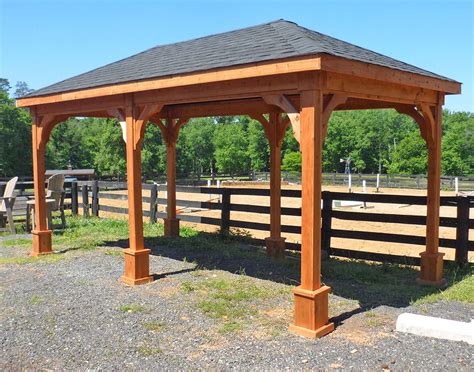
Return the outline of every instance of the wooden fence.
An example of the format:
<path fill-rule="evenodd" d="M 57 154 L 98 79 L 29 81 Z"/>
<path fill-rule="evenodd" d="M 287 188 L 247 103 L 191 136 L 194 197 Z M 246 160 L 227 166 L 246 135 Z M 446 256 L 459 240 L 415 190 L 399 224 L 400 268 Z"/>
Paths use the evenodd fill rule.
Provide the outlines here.
<path fill-rule="evenodd" d="M 331 246 L 331 238 L 339 238 L 420 245 L 425 245 L 426 238 L 422 236 L 404 235 L 382 232 L 344 230 L 331 228 L 333 219 L 416 225 L 425 225 L 427 217 L 416 215 L 370 213 L 333 209 L 333 201 L 356 201 L 364 203 L 380 203 L 418 205 L 426 205 L 426 197 L 420 196 L 373 194 L 343 193 L 324 191 L 322 197 L 322 246 L 330 255 L 349 258 L 416 265 L 420 264 L 420 257 L 414 257 L 337 248 Z M 183 214 L 178 215 L 180 219 L 187 222 L 217 226 L 224 232 L 231 228 L 270 231 L 270 224 L 264 223 L 231 219 L 231 211 L 264 214 L 270 214 L 269 206 L 232 203 L 232 195 L 261 196 L 269 196 L 269 189 L 199 187 L 177 186 L 177 192 L 220 195 L 218 202 L 183 200 L 177 199 L 177 207 L 196 208 L 220 211 L 220 218 Z M 122 214 L 127 214 L 129 209 L 101 204 L 101 200 L 127 200 L 127 195 L 117 193 L 112 191 L 127 189 L 126 182 L 80 181 L 71 184 L 71 207 L 73 214 L 77 214 L 80 207 L 84 216 L 93 215 L 98 217 L 100 211 Z M 441 205 L 457 208 L 457 217 L 440 217 L 440 226 L 456 229 L 456 239 L 440 239 L 440 247 L 456 249 L 455 260 L 460 266 L 468 262 L 468 251 L 474 251 L 474 241 L 469 241 L 469 230 L 474 228 L 474 219 L 469 218 L 470 209 L 474 207 L 474 197 L 460 196 L 446 197 L 442 196 Z M 158 212 L 158 205 L 166 205 L 167 199 L 158 197 L 160 192 L 166 191 L 166 185 L 143 184 L 143 190 L 150 190 L 150 196 L 143 196 L 143 202 L 149 204 L 150 208 L 142 213 L 152 222 L 156 222 L 158 218 L 164 218 L 167 214 Z M 301 208 L 282 207 L 281 211 L 283 216 L 301 216 Z M 282 225 L 282 233 L 301 234 L 301 227 L 293 225 Z M 281 197 L 301 198 L 301 190 L 282 190 Z M 287 242 L 287 249 L 296 251 L 300 250 L 300 244 Z M 251 239 L 255 244 L 265 244 L 263 239 Z M 78 203 L 79 188 L 81 189 L 82 205 Z"/>
<path fill-rule="evenodd" d="M 390 188 L 415 189 L 427 189 L 427 175 L 408 175 L 386 174 L 379 174 L 379 189 Z M 474 191 L 474 177 L 464 176 L 441 176 L 441 188 L 444 190 L 455 190 L 456 186 L 456 177 L 458 184 L 458 191 L 465 192 Z M 377 184 L 377 174 L 370 174 L 352 173 L 352 187 L 361 187 L 364 180 L 367 187 L 376 188 Z M 348 175 L 343 173 L 323 173 L 322 178 L 323 185 L 342 186 L 347 186 L 348 182 Z M 282 171 L 282 179 L 291 183 L 301 184 L 301 172 L 294 172 Z M 253 180 L 270 181 L 270 172 L 257 172 L 253 174 Z"/>

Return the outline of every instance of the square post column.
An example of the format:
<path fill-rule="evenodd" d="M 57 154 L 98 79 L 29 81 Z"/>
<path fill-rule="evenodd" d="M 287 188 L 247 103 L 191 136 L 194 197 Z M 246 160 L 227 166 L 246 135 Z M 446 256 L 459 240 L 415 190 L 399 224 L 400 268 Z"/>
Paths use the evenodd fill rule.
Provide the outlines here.
<path fill-rule="evenodd" d="M 334 330 L 334 323 L 328 323 L 328 298 L 330 287 L 321 285 L 321 189 L 322 167 L 323 125 L 323 95 L 320 89 L 301 92 L 301 110 L 300 114 L 301 126 L 300 142 L 302 154 L 302 228 L 301 261 L 301 285 L 294 289 L 294 323 L 290 326 L 290 330 L 300 335 L 312 338 L 321 337 Z"/>
<path fill-rule="evenodd" d="M 176 145 L 178 128 L 176 126 L 176 121 L 173 119 L 167 119 L 167 131 L 168 133 L 166 137 L 167 155 L 167 218 L 164 219 L 164 235 L 167 237 L 179 237 L 179 219 L 176 218 Z"/>
<path fill-rule="evenodd" d="M 52 232 L 47 227 L 45 193 L 45 152 L 46 140 L 41 136 L 46 136 L 35 110 L 32 108 L 32 144 L 33 166 L 34 187 L 35 201 L 34 215 L 35 221 L 35 228 L 32 232 L 33 238 L 33 242 L 32 251 L 29 255 L 35 256 L 52 253 Z"/>
<path fill-rule="evenodd" d="M 281 143 L 284 132 L 281 130 L 283 125 L 281 114 L 275 113 L 269 113 L 268 137 L 270 148 L 270 236 L 265 239 L 267 254 L 272 257 L 283 257 L 285 248 L 285 238 L 281 238 Z"/>
<path fill-rule="evenodd" d="M 421 269 L 420 276 L 417 280 L 418 284 L 438 286 L 443 286 L 447 283 L 443 276 L 443 259 L 444 253 L 439 252 L 439 225 L 440 203 L 440 186 L 441 164 L 442 105 L 438 103 L 431 115 L 431 108 L 426 107 L 423 112 L 431 134 L 428 141 L 428 170 L 426 236 L 426 251 L 421 253 Z"/>
<path fill-rule="evenodd" d="M 137 126 L 133 103 L 132 99 L 127 99 L 127 103 L 125 111 L 126 121 L 126 147 L 127 169 L 128 202 L 129 208 L 129 241 L 130 247 L 124 250 L 125 258 L 125 271 L 120 280 L 130 285 L 137 285 L 147 283 L 153 280 L 149 273 L 149 258 L 150 250 L 144 248 L 143 224 L 141 172 L 141 131 Z"/>

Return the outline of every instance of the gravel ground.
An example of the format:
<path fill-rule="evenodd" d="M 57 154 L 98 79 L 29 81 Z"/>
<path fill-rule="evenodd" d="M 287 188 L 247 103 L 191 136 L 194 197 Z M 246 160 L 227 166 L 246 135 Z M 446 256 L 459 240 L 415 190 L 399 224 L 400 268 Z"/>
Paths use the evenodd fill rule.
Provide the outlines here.
<path fill-rule="evenodd" d="M 465 343 L 425 338 L 394 332 L 396 316 L 406 311 L 467 321 L 474 317 L 473 305 L 454 302 L 445 302 L 405 307 L 379 305 L 369 310 L 361 311 L 356 300 L 331 295 L 331 314 L 340 318 L 335 332 L 319 340 L 309 340 L 287 333 L 287 324 L 291 320 L 292 306 L 290 287 L 272 280 L 251 278 L 252 283 L 273 290 L 280 290 L 282 294 L 275 298 L 255 299 L 253 306 L 263 310 L 251 315 L 240 332 L 221 333 L 222 320 L 207 316 L 196 304 L 202 299 L 199 291 L 187 293 L 183 291 L 183 283 L 198 284 L 214 278 L 234 279 L 240 276 L 221 270 L 201 270 L 193 263 L 177 259 L 172 255 L 152 255 L 151 260 L 151 271 L 157 274 L 157 280 L 149 285 L 129 287 L 117 281 L 123 270 L 123 259 L 118 254 L 119 248 L 108 248 L 64 253 L 65 259 L 54 262 L 37 262 L 20 265 L 10 264 L 0 266 L 1 307 L 0 318 L 0 368 L 4 370 L 37 369 L 63 370 L 74 369 L 140 370 L 213 368 L 218 369 L 279 369 L 336 368 L 366 370 L 394 369 L 474 370 L 474 348 Z M 0 257 L 24 256 L 27 252 L 26 248 L 0 247 Z"/>

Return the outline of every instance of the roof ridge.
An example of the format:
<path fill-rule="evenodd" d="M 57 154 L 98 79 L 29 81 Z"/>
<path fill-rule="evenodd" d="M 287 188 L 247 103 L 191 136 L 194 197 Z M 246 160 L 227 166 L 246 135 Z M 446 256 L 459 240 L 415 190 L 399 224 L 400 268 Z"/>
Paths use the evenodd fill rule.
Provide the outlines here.
<path fill-rule="evenodd" d="M 286 21 L 286 20 L 281 19 L 279 20 L 274 22 L 268 23 L 281 39 L 296 52 L 297 50 L 297 48 L 295 48 L 294 44 L 290 42 L 288 38 L 276 27 L 273 25 L 276 23 L 283 21 L 286 23 L 289 23 L 299 26 L 299 25 L 293 22 Z"/>
<path fill-rule="evenodd" d="M 354 44 L 332 36 L 313 30 L 307 28 L 303 26 L 297 25 L 300 30 L 305 36 L 307 38 L 313 41 L 315 40 L 311 37 L 316 34 L 325 38 L 329 38 L 330 39 L 338 42 L 343 43 L 357 49 L 367 51 L 376 55 L 383 58 L 388 58 L 392 60 L 407 66 L 415 67 L 419 70 L 432 74 L 444 79 L 448 79 L 446 77 L 432 72 L 409 63 L 403 61 L 385 54 L 380 53 L 368 48 Z M 372 61 L 373 64 L 381 65 L 378 62 Z M 395 69 L 401 70 L 400 68 L 392 67 Z"/>

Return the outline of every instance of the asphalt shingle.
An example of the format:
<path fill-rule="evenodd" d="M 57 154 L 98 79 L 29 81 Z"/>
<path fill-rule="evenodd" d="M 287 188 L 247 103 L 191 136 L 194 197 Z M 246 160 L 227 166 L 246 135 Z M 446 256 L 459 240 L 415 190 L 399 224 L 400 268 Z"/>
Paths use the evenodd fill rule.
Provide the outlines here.
<path fill-rule="evenodd" d="M 323 53 L 344 58 L 373 64 L 444 80 L 453 81 L 447 78 L 380 54 L 305 28 L 285 20 L 278 20 L 273 22 L 242 29 L 172 44 L 157 46 L 140 53 L 32 92 L 26 97 L 32 97 L 141 80 L 182 74 L 213 69 L 288 58 L 315 55 Z"/>

